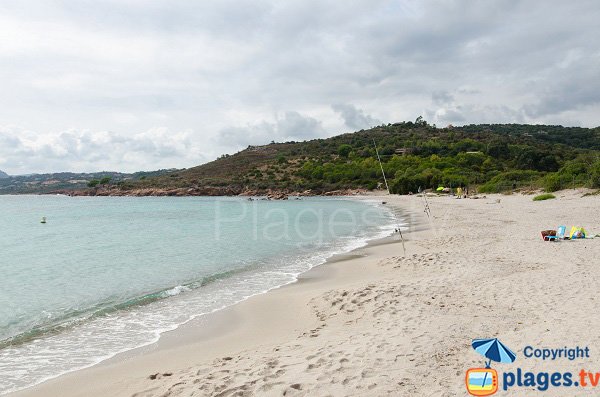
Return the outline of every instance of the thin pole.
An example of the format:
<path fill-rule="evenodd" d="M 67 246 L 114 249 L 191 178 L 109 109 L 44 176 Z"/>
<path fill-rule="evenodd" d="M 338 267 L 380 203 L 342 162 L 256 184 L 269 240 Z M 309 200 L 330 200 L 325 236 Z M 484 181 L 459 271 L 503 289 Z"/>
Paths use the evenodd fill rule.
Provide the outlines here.
<path fill-rule="evenodd" d="M 387 180 L 382 164 L 379 153 L 378 154 L 378 149 L 374 138 L 373 141 L 374 145 L 376 152 L 376 153 L 380 166 L 383 176 L 386 187 L 387 191 L 388 189 L 388 194 L 391 194 L 390 191 Z"/>
<path fill-rule="evenodd" d="M 376 153 L 380 166 L 388 194 L 388 195 L 392 195 L 391 194 L 387 180 L 378 151 L 378 149 L 374 138 L 373 137 L 374 148 L 375 146 Z M 394 216 L 396 220 L 397 228 L 401 238 L 404 255 L 406 255 L 406 251 L 403 236 L 400 225 L 397 218 L 396 214 L 394 211 Z"/>
<path fill-rule="evenodd" d="M 426 194 L 427 193 L 423 192 L 424 203 L 424 211 L 427 215 L 429 219 L 431 214 L 431 212 L 428 201 L 427 202 Z"/>

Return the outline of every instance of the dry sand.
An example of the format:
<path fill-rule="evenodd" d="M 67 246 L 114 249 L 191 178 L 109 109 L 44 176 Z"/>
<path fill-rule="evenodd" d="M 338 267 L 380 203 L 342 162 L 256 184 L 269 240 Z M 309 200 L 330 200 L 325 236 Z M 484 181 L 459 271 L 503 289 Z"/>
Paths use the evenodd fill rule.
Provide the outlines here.
<path fill-rule="evenodd" d="M 600 317 L 598 311 L 600 239 L 550 243 L 541 240 L 539 231 L 561 225 L 579 224 L 600 233 L 600 196 L 583 197 L 580 191 L 559 192 L 559 199 L 533 203 L 531 196 L 492 196 L 480 200 L 443 197 L 429 198 L 432 217 L 428 220 L 423 211 L 423 197 L 384 197 L 389 204 L 404 207 L 411 222 L 411 233 L 405 233 L 407 255 L 397 241 L 361 249 L 341 260 L 318 267 L 305 274 L 299 282 L 250 299 L 231 308 L 204 317 L 162 337 L 157 344 L 123 354 L 94 367 L 66 375 L 18 393 L 13 396 L 297 396 L 467 396 L 463 379 L 468 368 L 482 366 L 483 358 L 470 348 L 471 339 L 498 337 L 518 354 L 517 363 L 493 365 L 498 370 L 558 371 L 587 369 L 600 372 Z M 522 349 L 528 345 L 539 347 L 590 346 L 590 359 L 545 361 L 523 358 Z M 598 395 L 594 390 L 564 388 L 552 388 L 541 395 Z M 520 387 L 497 395 L 532 395 L 534 388 Z"/>

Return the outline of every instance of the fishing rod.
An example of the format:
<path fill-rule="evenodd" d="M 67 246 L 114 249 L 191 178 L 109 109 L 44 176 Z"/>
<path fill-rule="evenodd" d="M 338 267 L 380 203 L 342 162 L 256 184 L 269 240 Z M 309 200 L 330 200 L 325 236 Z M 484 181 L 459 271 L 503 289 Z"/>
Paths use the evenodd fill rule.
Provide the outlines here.
<path fill-rule="evenodd" d="M 429 219 L 430 218 L 431 212 L 428 201 L 427 200 L 426 194 L 427 193 L 423 192 L 424 203 L 424 211 L 427 215 Z"/>
<path fill-rule="evenodd" d="M 385 173 L 382 164 L 381 160 L 376 143 L 374 137 L 373 140 L 374 146 L 379 163 L 382 173 L 385 184 L 387 190 L 389 195 L 391 195 L 391 194 Z M 397 226 L 397 231 L 399 232 L 401 239 L 404 254 L 406 257 L 406 251 L 403 236 L 396 212 L 394 211 L 393 211 Z"/>

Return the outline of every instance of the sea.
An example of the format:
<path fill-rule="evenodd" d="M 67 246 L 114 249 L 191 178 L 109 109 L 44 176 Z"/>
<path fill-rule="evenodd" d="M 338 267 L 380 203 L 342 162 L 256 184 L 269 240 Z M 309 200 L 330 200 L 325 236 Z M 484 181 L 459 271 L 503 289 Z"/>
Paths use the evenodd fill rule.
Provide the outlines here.
<path fill-rule="evenodd" d="M 122 352 L 156 342 L 160 335 L 196 318 L 293 282 L 302 273 L 325 262 L 331 256 L 364 246 L 370 240 L 390 235 L 397 224 L 397 219 L 387 206 L 376 200 L 341 198 L 302 198 L 278 201 L 232 197 L 74 197 L 46 196 L 0 196 L 0 395 L 22 389 L 75 370 L 88 367 Z"/>

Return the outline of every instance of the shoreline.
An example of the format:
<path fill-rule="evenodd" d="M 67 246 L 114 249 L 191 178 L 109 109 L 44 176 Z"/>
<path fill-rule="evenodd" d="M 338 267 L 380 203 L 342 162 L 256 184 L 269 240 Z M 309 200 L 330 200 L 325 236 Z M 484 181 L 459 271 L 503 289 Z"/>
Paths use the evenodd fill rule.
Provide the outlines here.
<path fill-rule="evenodd" d="M 250 189 L 230 186 L 224 187 L 209 186 L 192 188 L 188 187 L 142 187 L 134 189 L 123 189 L 113 186 L 108 187 L 68 190 L 54 190 L 42 193 L 36 193 L 39 195 L 53 195 L 58 194 L 73 197 L 212 197 L 218 196 L 229 197 L 262 197 L 275 200 L 285 200 L 289 197 L 317 197 L 358 196 L 379 193 L 376 191 L 370 191 L 363 188 L 347 188 L 327 191 L 315 190 L 296 191 L 287 189 Z"/>
<path fill-rule="evenodd" d="M 490 195 L 487 199 L 471 200 L 430 197 L 431 218 L 426 217 L 419 197 L 386 197 L 386 201 L 403 207 L 412 226 L 406 235 L 406 256 L 397 242 L 363 247 L 344 259 L 318 266 L 303 274 L 299 281 L 254 297 L 164 335 L 159 342 L 85 370 L 75 372 L 8 396 L 196 396 L 311 395 L 357 396 L 406 395 L 448 396 L 465 395 L 465 371 L 483 366 L 483 359 L 470 346 L 472 339 L 498 337 L 517 354 L 517 364 L 492 364 L 501 371 L 563 372 L 599 368 L 600 336 L 588 331 L 600 326 L 600 318 L 594 316 L 600 281 L 594 259 L 600 256 L 600 238 L 546 243 L 538 232 L 559 225 L 581 225 L 594 234 L 600 232 L 600 196 L 581 197 L 581 191 L 556 192 L 557 199 L 534 203 L 529 195 Z M 590 346 L 590 358 L 550 362 L 523 357 L 522 350 L 527 345 L 545 347 Z M 572 388 L 551 388 L 548 396 L 573 396 Z M 516 386 L 507 395 L 522 395 L 524 389 Z"/>
<path fill-rule="evenodd" d="M 181 343 L 181 336 L 177 335 L 173 338 L 179 342 L 175 343 L 169 342 L 172 334 L 177 334 L 181 332 L 188 332 L 187 328 L 196 328 L 204 338 L 211 338 L 215 329 L 215 325 L 222 316 L 221 313 L 252 299 L 296 284 L 310 282 L 321 278 L 324 273 L 319 268 L 335 263 L 363 257 L 363 254 L 356 254 L 361 250 L 375 246 L 398 243 L 391 234 L 381 237 L 373 237 L 364 241 L 361 246 L 342 252 L 333 254 L 324 261 L 297 275 L 293 281 L 273 287 L 267 290 L 245 297 L 241 301 L 215 309 L 213 311 L 196 316 L 178 325 L 173 330 L 161 331 L 156 340 L 151 341 L 138 347 L 128 348 L 110 355 L 93 364 L 80 368 L 68 371 L 41 381 L 25 388 L 0 395 L 13 396 L 26 395 L 30 392 L 35 393 L 36 388 L 42 388 L 47 384 L 71 375 L 75 375 L 82 371 L 92 370 L 97 367 L 118 363 L 124 360 L 128 360 L 155 350 L 155 345 L 159 344 L 163 338 L 167 339 L 165 346 L 172 348 L 177 344 Z M 386 196 L 362 195 L 358 196 L 333 196 L 332 198 L 372 202 L 378 201 Z M 187 340 L 187 343 L 194 343 L 194 338 Z M 391 215 L 396 214 L 392 209 L 388 209 Z M 231 324 L 232 319 L 226 321 Z M 157 349 L 163 349 L 162 345 Z M 376 205 L 374 202 L 369 205 Z"/>

